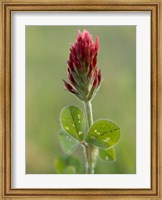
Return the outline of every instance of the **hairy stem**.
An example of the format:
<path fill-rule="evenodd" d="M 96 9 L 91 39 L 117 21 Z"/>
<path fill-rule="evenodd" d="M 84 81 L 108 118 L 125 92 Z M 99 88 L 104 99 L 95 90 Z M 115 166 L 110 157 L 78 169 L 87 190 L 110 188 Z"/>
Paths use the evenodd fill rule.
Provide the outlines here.
<path fill-rule="evenodd" d="M 87 131 L 88 131 L 90 127 L 91 127 L 93 123 L 93 119 L 92 106 L 91 101 L 86 101 L 88 102 L 84 102 L 85 112 L 86 112 L 87 126 Z"/>
<path fill-rule="evenodd" d="M 87 163 L 87 173 L 89 174 L 93 174 L 94 172 L 94 168 L 97 155 L 98 151 L 98 149 L 93 146 L 89 144 L 87 144 L 83 147 L 85 147 L 85 152 Z M 86 115 L 87 129 L 87 134 L 90 128 L 93 124 L 93 117 L 92 106 L 91 101 L 86 101 L 88 102 L 84 102 L 85 111 Z"/>

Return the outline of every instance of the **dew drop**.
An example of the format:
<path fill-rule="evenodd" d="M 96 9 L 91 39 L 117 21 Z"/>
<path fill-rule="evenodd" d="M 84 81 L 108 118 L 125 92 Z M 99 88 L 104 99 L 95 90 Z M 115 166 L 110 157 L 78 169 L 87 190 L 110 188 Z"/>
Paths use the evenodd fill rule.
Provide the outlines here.
<path fill-rule="evenodd" d="M 107 155 L 105 159 L 108 160 L 109 160 L 109 157 Z"/>
<path fill-rule="evenodd" d="M 107 138 L 102 140 L 105 142 L 107 142 L 111 139 Z"/>
<path fill-rule="evenodd" d="M 82 135 L 84 133 L 80 131 L 79 130 L 79 135 Z"/>
<path fill-rule="evenodd" d="M 79 120 L 81 117 L 79 113 L 78 116 Z"/>
<path fill-rule="evenodd" d="M 69 130 L 68 126 L 67 128 L 66 126 L 66 130 Z"/>

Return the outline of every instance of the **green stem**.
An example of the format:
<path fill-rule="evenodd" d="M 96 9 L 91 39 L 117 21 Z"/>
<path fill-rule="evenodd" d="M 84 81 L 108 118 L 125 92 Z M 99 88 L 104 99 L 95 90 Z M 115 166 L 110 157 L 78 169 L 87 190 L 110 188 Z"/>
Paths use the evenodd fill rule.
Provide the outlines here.
<path fill-rule="evenodd" d="M 93 119 L 92 106 L 91 101 L 87 101 L 89 102 L 84 102 L 84 105 L 86 113 L 86 117 L 88 124 L 87 122 L 87 127 L 88 131 L 89 129 L 93 124 Z"/>
<path fill-rule="evenodd" d="M 93 146 L 89 144 L 86 144 L 85 147 L 85 151 L 87 162 L 87 172 L 88 174 L 92 174 L 94 173 L 94 169 L 96 158 L 98 151 L 98 149 Z M 86 101 L 88 102 L 84 102 L 85 111 L 86 115 L 87 127 L 87 134 L 90 128 L 93 124 L 93 119 L 92 106 L 91 101 Z"/>

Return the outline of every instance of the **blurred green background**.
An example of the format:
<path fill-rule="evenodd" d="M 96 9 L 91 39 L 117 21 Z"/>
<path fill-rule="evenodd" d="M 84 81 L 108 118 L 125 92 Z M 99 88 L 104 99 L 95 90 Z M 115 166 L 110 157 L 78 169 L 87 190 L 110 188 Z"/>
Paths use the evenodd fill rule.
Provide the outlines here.
<path fill-rule="evenodd" d="M 81 147 L 72 155 L 73 159 L 62 151 L 57 134 L 60 129 L 59 116 L 61 110 L 64 106 L 73 105 L 83 108 L 82 103 L 71 94 L 64 89 L 62 78 L 67 80 L 67 68 L 66 64 L 69 54 L 69 43 L 75 43 L 78 28 L 81 32 L 85 29 L 91 32 L 94 38 L 98 35 L 100 43 L 100 50 L 98 58 L 98 65 L 102 72 L 103 81 L 100 90 L 92 102 L 93 108 L 94 120 L 101 118 L 107 118 L 112 120 L 118 124 L 121 128 L 121 139 L 119 143 L 116 147 L 116 151 L 117 161 L 111 163 L 102 161 L 98 159 L 95 173 L 100 174 L 132 174 L 136 173 L 136 26 L 26 26 L 26 174 L 45 174 L 66 173 L 62 168 L 69 166 L 69 163 L 73 163 L 78 166 L 78 173 L 84 173 L 84 168 L 85 162 L 83 152 Z M 69 167 L 68 171 L 74 170 Z"/>

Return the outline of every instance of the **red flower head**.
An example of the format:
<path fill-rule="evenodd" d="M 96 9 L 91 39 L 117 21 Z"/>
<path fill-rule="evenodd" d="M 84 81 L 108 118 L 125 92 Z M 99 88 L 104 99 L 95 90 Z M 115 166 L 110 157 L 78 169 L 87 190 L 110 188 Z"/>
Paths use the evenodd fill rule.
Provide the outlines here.
<path fill-rule="evenodd" d="M 67 62 L 68 68 L 68 73 L 70 84 L 65 81 L 64 80 L 64 85 L 66 89 L 70 92 L 74 94 L 80 99 L 84 101 L 88 101 L 92 99 L 95 96 L 96 92 L 100 85 L 101 81 L 101 71 L 98 69 L 97 64 L 97 59 L 99 48 L 99 42 L 98 37 L 96 37 L 96 41 L 94 42 L 92 37 L 88 31 L 84 30 L 82 34 L 79 30 L 78 34 L 77 39 L 74 45 L 71 45 L 69 59 Z"/>

